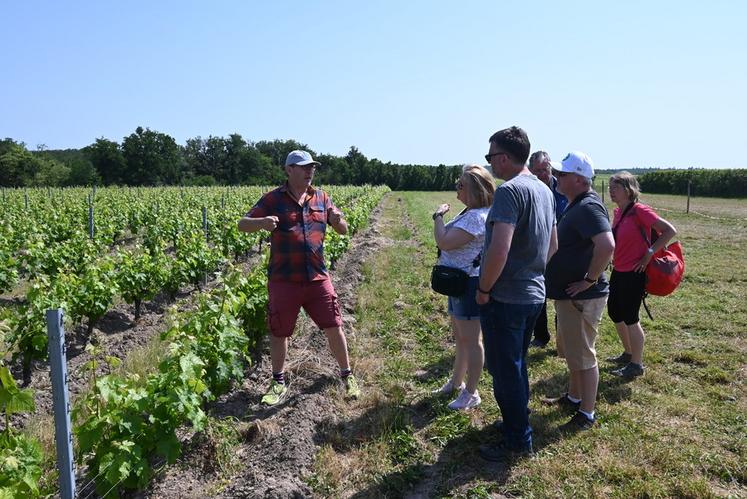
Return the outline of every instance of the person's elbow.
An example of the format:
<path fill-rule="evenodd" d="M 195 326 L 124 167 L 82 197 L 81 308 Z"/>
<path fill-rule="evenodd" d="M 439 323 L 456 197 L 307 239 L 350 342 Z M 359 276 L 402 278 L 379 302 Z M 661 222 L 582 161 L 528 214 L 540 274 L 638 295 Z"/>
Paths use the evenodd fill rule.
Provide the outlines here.
<path fill-rule="evenodd" d="M 489 248 L 488 253 L 493 260 L 500 261 L 507 261 L 510 247 L 505 245 L 494 245 Z"/>
<path fill-rule="evenodd" d="M 610 237 L 611 238 L 604 238 L 599 244 L 599 249 L 600 253 L 604 254 L 607 258 L 611 259 L 614 253 L 615 248 L 615 244 L 614 239 Z"/>

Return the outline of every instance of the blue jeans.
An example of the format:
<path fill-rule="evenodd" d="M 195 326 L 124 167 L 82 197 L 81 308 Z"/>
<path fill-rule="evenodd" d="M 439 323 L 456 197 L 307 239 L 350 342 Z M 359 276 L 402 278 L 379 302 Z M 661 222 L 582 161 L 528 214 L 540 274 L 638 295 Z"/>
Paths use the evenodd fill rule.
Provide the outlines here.
<path fill-rule="evenodd" d="M 467 289 L 462 295 L 455 297 L 448 297 L 448 313 L 456 319 L 463 320 L 475 320 L 479 319 L 479 307 L 476 301 L 476 292 L 478 287 L 479 277 L 475 276 L 469 278 L 468 282 Z"/>
<path fill-rule="evenodd" d="M 527 410 L 528 406 L 529 390 L 526 356 L 536 320 L 544 304 L 507 304 L 490 299 L 488 303 L 480 307 L 480 315 L 487 368 L 493 379 L 493 392 L 503 418 L 503 427 L 505 442 L 512 449 L 521 451 L 532 447 L 532 431 L 529 423 Z"/>

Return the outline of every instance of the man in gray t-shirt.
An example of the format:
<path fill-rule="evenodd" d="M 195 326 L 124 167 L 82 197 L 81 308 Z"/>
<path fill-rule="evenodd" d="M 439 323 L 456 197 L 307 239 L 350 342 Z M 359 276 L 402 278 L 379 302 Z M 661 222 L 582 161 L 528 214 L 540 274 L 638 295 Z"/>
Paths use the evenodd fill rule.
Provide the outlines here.
<path fill-rule="evenodd" d="M 516 455 L 532 454 L 532 431 L 529 425 L 527 410 L 529 394 L 526 354 L 536 319 L 545 301 L 544 271 L 548 256 L 556 248 L 555 207 L 553 194 L 541 181 L 531 174 L 526 166 L 531 144 L 522 128 L 512 127 L 500 131 L 491 136 L 489 153 L 485 156 L 495 176 L 506 181 L 496 191 L 486 225 L 486 236 L 476 300 L 481 306 L 480 312 L 486 364 L 493 379 L 493 391 L 503 417 L 501 426 L 504 438 L 501 445 L 481 445 L 479 451 L 484 460 L 501 461 Z"/>

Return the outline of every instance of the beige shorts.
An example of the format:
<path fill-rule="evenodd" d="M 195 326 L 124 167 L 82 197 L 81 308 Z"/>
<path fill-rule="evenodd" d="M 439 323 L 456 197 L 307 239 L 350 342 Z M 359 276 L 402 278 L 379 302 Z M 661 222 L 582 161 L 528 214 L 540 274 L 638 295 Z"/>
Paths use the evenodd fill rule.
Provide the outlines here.
<path fill-rule="evenodd" d="M 559 357 L 566 359 L 570 371 L 579 371 L 594 368 L 597 364 L 595 342 L 602 314 L 605 309 L 607 297 L 603 297 L 584 300 L 555 300 L 555 307 L 557 322 L 557 348 Z"/>

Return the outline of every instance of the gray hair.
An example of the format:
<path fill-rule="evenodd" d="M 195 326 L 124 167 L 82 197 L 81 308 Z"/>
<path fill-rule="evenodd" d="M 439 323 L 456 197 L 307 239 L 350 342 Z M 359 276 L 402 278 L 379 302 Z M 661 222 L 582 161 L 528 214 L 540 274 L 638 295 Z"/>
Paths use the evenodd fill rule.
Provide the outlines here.
<path fill-rule="evenodd" d="M 551 161 L 550 157 L 548 153 L 540 150 L 532 153 L 529 159 L 529 165 L 531 166 L 535 164 L 541 163 L 545 161 L 549 163 Z"/>

